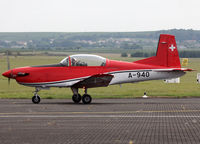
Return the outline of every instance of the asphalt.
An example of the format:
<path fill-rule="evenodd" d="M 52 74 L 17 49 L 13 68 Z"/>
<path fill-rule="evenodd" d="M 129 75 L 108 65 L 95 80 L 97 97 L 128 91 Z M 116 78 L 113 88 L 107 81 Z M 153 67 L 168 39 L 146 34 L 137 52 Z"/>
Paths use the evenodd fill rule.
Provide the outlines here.
<path fill-rule="evenodd" d="M 0 99 L 0 144 L 41 144 L 79 144 L 83 143 L 94 144 L 121 144 L 119 143 L 128 144 L 200 144 L 200 99 L 196 98 L 188 99 L 158 99 L 93 99 L 93 103 L 88 105 L 80 104 L 74 104 L 68 99 L 56 99 L 58 100 L 50 99 L 42 99 L 41 104 L 32 104 L 31 100 L 17 99 Z"/>

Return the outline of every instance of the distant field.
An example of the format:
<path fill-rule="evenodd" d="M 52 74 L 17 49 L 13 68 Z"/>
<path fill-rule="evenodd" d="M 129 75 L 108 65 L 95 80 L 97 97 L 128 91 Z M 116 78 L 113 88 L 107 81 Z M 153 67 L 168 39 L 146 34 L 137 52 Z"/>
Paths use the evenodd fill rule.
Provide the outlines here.
<path fill-rule="evenodd" d="M 139 97 L 143 96 L 143 92 L 147 92 L 147 95 L 154 97 L 160 96 L 165 97 L 165 96 L 172 97 L 196 97 L 200 96 L 200 84 L 196 84 L 196 75 L 200 70 L 200 59 L 189 59 L 189 64 L 187 67 L 197 70 L 193 72 L 189 72 L 181 78 L 181 84 L 165 84 L 162 80 L 155 81 L 151 81 L 143 82 L 132 84 L 123 84 L 122 87 L 118 85 L 100 88 L 93 88 L 88 90 L 88 93 L 94 98 L 128 98 Z M 1 75 L 0 78 L 0 98 L 31 98 L 33 95 L 34 88 L 22 86 L 16 83 L 15 80 L 11 80 L 10 86 L 8 86 L 8 80 Z M 21 56 L 15 57 L 11 56 L 10 59 L 11 64 L 11 68 L 32 65 L 36 65 L 56 63 L 60 62 L 65 56 Z M 43 90 L 38 93 L 42 98 L 71 98 L 72 94 L 71 90 L 68 88 L 52 88 L 49 90 Z M 131 58 L 124 58 L 120 57 L 120 54 L 99 54 L 111 59 L 122 60 L 133 61 L 137 59 Z M 7 64 L 5 56 L 0 56 L 0 74 L 7 70 Z M 79 91 L 83 94 L 82 90 Z"/>

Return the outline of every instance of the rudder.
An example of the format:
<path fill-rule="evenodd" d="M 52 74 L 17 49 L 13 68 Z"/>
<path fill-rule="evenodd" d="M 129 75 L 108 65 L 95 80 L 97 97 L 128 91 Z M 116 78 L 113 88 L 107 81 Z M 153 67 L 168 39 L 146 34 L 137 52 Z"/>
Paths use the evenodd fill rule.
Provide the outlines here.
<path fill-rule="evenodd" d="M 175 36 L 166 34 L 161 34 L 159 40 L 157 50 L 156 56 L 155 56 L 148 58 L 137 61 L 135 63 L 147 64 L 151 65 L 155 65 L 168 67 L 179 68 L 181 67 L 179 56 L 175 39 Z"/>

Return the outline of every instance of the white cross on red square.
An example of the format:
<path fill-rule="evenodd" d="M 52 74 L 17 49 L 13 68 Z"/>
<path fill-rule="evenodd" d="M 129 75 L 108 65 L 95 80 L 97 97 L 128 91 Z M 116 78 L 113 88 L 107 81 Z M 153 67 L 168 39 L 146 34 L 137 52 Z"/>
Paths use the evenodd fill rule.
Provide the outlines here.
<path fill-rule="evenodd" d="M 175 48 L 177 48 L 173 46 L 173 45 L 172 43 L 171 47 L 168 48 L 172 51 L 174 51 Z"/>

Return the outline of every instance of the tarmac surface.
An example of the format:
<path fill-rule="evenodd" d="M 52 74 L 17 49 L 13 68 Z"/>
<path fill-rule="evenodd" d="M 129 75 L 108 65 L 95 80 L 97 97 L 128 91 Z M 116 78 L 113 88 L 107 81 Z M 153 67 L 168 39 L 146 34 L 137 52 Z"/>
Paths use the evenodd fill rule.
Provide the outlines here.
<path fill-rule="evenodd" d="M 78 144 L 82 143 L 95 144 L 121 144 L 119 143 L 128 144 L 200 144 L 200 99 L 196 98 L 186 99 L 166 99 L 168 98 L 158 99 L 155 98 L 151 99 L 93 99 L 92 104 L 87 105 L 81 104 L 74 104 L 70 99 L 42 99 L 41 104 L 32 104 L 31 100 L 27 99 L 0 99 L 0 144 L 33 144 Z"/>

